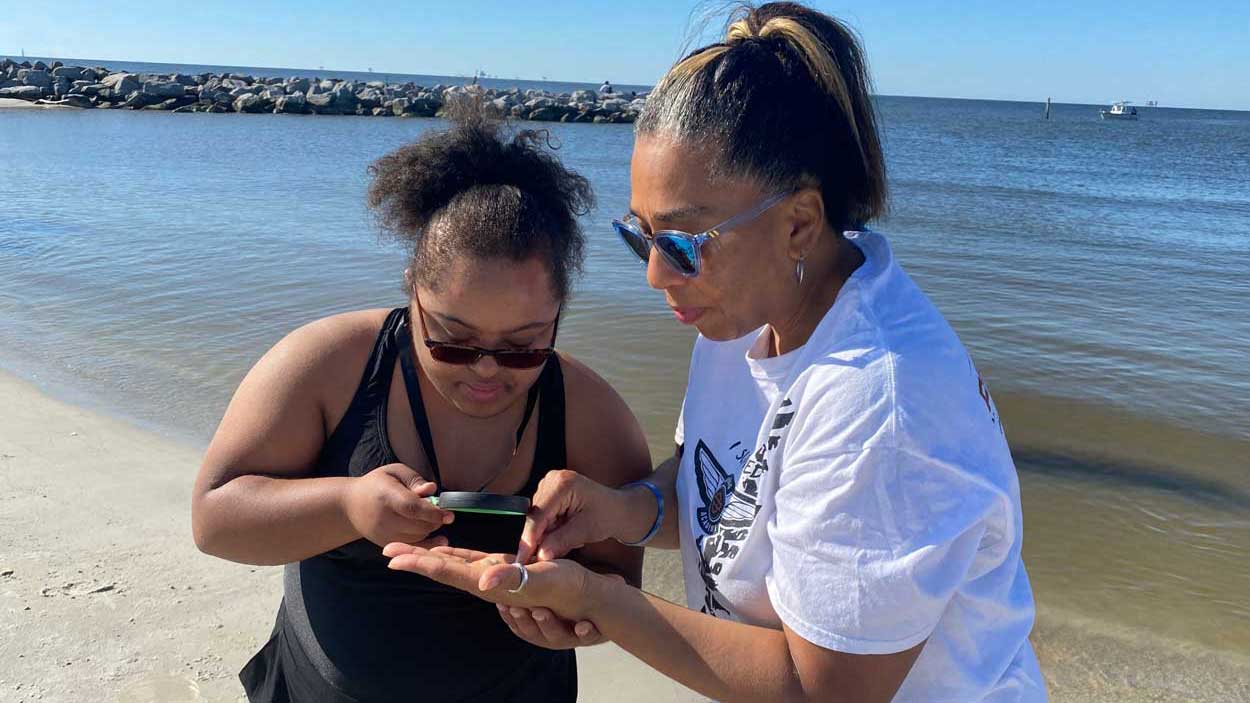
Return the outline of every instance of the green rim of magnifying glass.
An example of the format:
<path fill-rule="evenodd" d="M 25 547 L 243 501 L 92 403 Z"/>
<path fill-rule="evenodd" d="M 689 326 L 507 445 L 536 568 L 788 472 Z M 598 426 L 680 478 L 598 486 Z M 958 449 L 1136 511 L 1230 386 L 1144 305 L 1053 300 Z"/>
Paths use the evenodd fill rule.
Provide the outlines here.
<path fill-rule="evenodd" d="M 443 492 L 442 494 L 428 498 L 432 503 L 444 509 L 454 512 L 459 512 L 522 517 L 527 514 L 530 506 L 530 500 L 522 496 L 472 492 Z"/>

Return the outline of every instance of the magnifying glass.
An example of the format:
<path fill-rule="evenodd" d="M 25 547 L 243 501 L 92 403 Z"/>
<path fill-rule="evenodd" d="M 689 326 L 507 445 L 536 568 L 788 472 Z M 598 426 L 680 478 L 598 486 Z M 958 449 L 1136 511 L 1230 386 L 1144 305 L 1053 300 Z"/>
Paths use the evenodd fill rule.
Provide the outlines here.
<path fill-rule="evenodd" d="M 452 491 L 428 498 L 435 506 L 454 512 L 458 512 L 525 517 L 529 511 L 530 500 L 522 496 L 472 492 L 456 492 Z"/>

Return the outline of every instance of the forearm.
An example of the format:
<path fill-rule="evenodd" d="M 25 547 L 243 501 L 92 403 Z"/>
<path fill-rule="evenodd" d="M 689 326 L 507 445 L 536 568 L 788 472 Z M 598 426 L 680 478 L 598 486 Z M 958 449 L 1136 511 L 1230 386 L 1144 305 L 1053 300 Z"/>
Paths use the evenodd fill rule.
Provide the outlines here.
<path fill-rule="evenodd" d="M 661 673 L 701 694 L 720 701 L 781 701 L 806 700 L 784 632 L 715 618 L 668 602 L 610 579 L 595 578 L 596 604 L 587 616 L 604 636 Z"/>
<path fill-rule="evenodd" d="M 656 534 L 647 544 L 647 548 L 680 549 L 676 481 L 679 459 L 675 456 L 663 461 L 647 479 L 659 489 L 663 497 L 664 505 L 663 520 Z M 627 526 L 617 538 L 622 541 L 636 541 L 642 538 L 654 523 L 657 513 L 657 503 L 654 495 L 648 488 L 637 486 L 625 491 Z"/>
<path fill-rule="evenodd" d="M 342 477 L 280 479 L 256 475 L 245 475 L 236 478 L 197 497 L 193 505 L 193 526 L 196 544 L 203 552 L 236 562 L 263 565 L 273 565 L 295 562 L 324 552 L 360 538 L 346 514 L 342 499 L 350 478 Z"/>

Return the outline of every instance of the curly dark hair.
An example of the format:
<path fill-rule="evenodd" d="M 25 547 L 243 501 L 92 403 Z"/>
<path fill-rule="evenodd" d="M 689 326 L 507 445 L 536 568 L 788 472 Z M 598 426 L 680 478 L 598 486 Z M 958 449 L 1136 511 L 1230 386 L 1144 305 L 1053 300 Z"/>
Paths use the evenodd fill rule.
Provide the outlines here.
<path fill-rule="evenodd" d="M 548 264 L 555 295 L 563 302 L 570 296 L 571 279 L 582 271 L 584 238 L 577 219 L 595 206 L 590 181 L 564 166 L 554 157 L 548 134 L 542 130 L 515 130 L 509 139 L 501 136 L 503 123 L 483 105 L 480 99 L 465 98 L 450 103 L 446 116 L 452 123 L 449 129 L 432 132 L 376 161 L 368 170 L 373 179 L 366 198 L 383 231 L 411 246 L 413 283 L 436 289 L 450 262 L 460 257 L 522 261 L 538 255 Z"/>

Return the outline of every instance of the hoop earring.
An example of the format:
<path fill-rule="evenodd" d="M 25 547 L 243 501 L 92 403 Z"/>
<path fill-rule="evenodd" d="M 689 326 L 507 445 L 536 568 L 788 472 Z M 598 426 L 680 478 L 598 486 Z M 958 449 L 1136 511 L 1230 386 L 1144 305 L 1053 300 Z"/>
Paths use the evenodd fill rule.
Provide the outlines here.
<path fill-rule="evenodd" d="M 803 281 L 804 273 L 804 262 L 805 256 L 799 259 L 796 265 L 795 276 L 797 284 L 801 286 Z"/>

